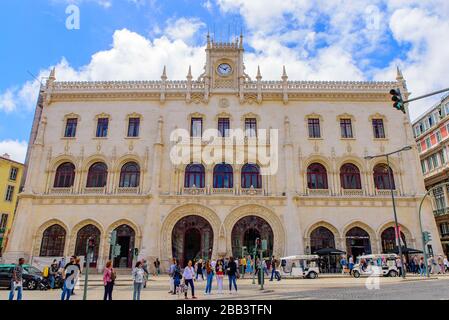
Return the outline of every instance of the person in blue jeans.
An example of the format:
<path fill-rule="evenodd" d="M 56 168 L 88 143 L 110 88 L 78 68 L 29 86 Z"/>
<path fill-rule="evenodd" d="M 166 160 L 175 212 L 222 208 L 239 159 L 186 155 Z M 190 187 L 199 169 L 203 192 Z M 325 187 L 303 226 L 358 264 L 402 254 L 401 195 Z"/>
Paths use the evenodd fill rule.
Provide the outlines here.
<path fill-rule="evenodd" d="M 74 288 L 76 280 L 80 272 L 80 265 L 76 263 L 76 256 L 72 256 L 69 263 L 65 265 L 63 275 L 64 279 L 64 283 L 63 290 L 61 296 L 61 300 L 70 300 L 71 294 L 72 296 L 72 291 Z"/>
<path fill-rule="evenodd" d="M 235 262 L 233 257 L 230 257 L 229 262 L 227 266 L 227 271 L 229 282 L 229 290 L 231 294 L 232 292 L 232 285 L 234 285 L 235 290 L 237 293 L 237 286 L 236 282 L 237 272 L 237 267 L 236 262 Z"/>
<path fill-rule="evenodd" d="M 214 271 L 209 260 L 206 263 L 206 269 L 207 281 L 205 294 L 211 294 L 212 284 L 214 275 Z"/>
<path fill-rule="evenodd" d="M 17 265 L 14 267 L 13 272 L 11 283 L 11 288 L 9 296 L 9 300 L 14 300 L 15 292 L 17 288 L 18 293 L 17 296 L 17 300 L 22 300 L 23 280 L 23 265 L 25 261 L 24 258 L 20 258 Z"/>

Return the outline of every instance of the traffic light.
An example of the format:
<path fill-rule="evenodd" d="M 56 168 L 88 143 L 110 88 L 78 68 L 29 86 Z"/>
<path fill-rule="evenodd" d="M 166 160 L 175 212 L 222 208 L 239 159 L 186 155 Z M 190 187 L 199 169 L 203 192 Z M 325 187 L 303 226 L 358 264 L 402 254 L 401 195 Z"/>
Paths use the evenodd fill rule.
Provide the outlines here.
<path fill-rule="evenodd" d="M 405 112 L 406 114 L 404 101 L 400 90 L 398 89 L 393 89 L 389 92 L 392 96 L 392 100 L 394 103 L 393 107 L 400 111 L 402 111 L 405 115 Z"/>
<path fill-rule="evenodd" d="M 423 240 L 425 244 L 430 243 L 428 242 L 432 241 L 431 233 L 427 231 L 426 231 L 424 232 L 423 233 Z"/>
<path fill-rule="evenodd" d="M 109 236 L 109 240 L 108 241 L 110 245 L 115 245 L 117 236 L 117 231 L 112 231 Z"/>

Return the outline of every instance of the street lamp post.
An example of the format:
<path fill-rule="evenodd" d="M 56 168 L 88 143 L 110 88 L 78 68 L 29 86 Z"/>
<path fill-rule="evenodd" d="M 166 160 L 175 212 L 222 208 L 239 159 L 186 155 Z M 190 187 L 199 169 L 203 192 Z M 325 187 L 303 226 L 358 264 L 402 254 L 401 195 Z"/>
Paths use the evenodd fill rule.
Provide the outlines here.
<path fill-rule="evenodd" d="M 396 230 L 396 234 L 398 241 L 398 252 L 401 260 L 402 270 L 402 276 L 405 280 L 406 273 L 403 256 L 401 240 L 401 236 L 399 226 L 397 215 L 395 200 L 393 183 L 389 158 L 391 155 L 399 153 L 404 151 L 408 151 L 412 149 L 410 145 L 396 151 L 388 153 L 375 156 L 368 156 L 364 158 L 367 160 L 371 160 L 375 158 L 386 157 L 388 169 L 389 184 L 390 188 L 394 217 Z"/>

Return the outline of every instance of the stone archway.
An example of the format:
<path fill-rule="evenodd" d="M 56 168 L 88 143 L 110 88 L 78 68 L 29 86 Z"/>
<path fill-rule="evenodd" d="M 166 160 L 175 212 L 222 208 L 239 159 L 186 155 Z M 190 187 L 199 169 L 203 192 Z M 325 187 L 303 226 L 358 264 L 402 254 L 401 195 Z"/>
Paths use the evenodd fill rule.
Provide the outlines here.
<path fill-rule="evenodd" d="M 311 245 L 311 238 L 312 232 L 313 232 L 320 227 L 325 228 L 332 232 L 333 236 L 334 236 L 335 246 L 336 249 L 344 249 L 344 248 L 341 241 L 341 236 L 337 228 L 335 227 L 331 224 L 325 221 L 320 221 L 311 225 L 307 228 L 305 233 L 304 242 L 306 245 L 305 252 L 306 254 L 311 253 L 312 250 Z"/>
<path fill-rule="evenodd" d="M 108 227 L 107 232 L 103 235 L 102 239 L 103 243 L 102 249 L 103 251 L 102 264 L 96 268 L 100 269 L 103 264 L 108 260 L 109 260 L 110 249 L 110 245 L 108 241 L 108 238 L 112 231 L 123 225 L 129 226 L 135 232 L 134 247 L 139 249 L 140 252 L 141 246 L 141 239 L 142 237 L 140 228 L 133 222 L 127 219 L 122 219 L 115 222 Z"/>
<path fill-rule="evenodd" d="M 103 253 L 102 250 L 102 244 L 104 236 L 104 229 L 102 225 L 96 221 L 92 219 L 87 219 L 80 222 L 72 228 L 71 236 L 70 237 L 69 250 L 69 254 L 74 254 L 75 250 L 78 232 L 83 228 L 89 225 L 92 225 L 96 227 L 100 232 L 100 248 L 99 257 L 101 257 Z"/>
<path fill-rule="evenodd" d="M 234 209 L 226 218 L 224 222 L 226 233 L 226 248 L 228 257 L 232 255 L 232 230 L 236 223 L 241 219 L 247 216 L 255 216 L 263 219 L 269 224 L 273 232 L 273 254 L 277 257 L 281 257 L 285 251 L 285 231 L 281 219 L 272 210 L 262 206 L 254 204 L 246 205 Z"/>
<path fill-rule="evenodd" d="M 412 248 L 416 246 L 415 240 L 412 236 L 412 235 L 408 228 L 403 225 L 404 224 L 399 224 L 400 229 L 402 234 L 405 239 L 405 241 L 407 246 Z M 382 235 L 387 229 L 391 228 L 395 229 L 395 224 L 394 220 L 384 224 L 379 228 L 377 233 L 379 242 L 379 246 L 380 250 L 383 250 Z"/>
<path fill-rule="evenodd" d="M 205 219 L 209 223 L 212 228 L 213 234 L 213 248 L 212 250 L 213 254 L 212 258 L 216 258 L 218 251 L 218 239 L 222 229 L 221 226 L 221 221 L 217 214 L 211 208 L 196 204 L 187 204 L 174 209 L 167 216 L 162 223 L 160 243 L 161 262 L 163 261 L 167 264 L 172 258 L 172 232 L 176 224 L 182 219 L 188 216 L 199 216 Z"/>

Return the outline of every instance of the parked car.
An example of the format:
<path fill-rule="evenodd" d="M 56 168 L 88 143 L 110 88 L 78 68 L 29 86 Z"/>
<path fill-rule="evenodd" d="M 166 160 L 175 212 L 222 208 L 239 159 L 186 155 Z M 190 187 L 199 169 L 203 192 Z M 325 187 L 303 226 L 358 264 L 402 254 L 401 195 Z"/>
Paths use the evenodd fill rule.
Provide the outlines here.
<path fill-rule="evenodd" d="M 23 285 L 24 289 L 35 290 L 39 288 L 39 286 L 43 279 L 42 273 L 38 268 L 26 264 L 22 266 L 24 270 L 23 275 Z M 0 288 L 10 288 L 11 283 L 12 279 L 13 270 L 15 266 L 14 264 L 0 264 Z"/>

